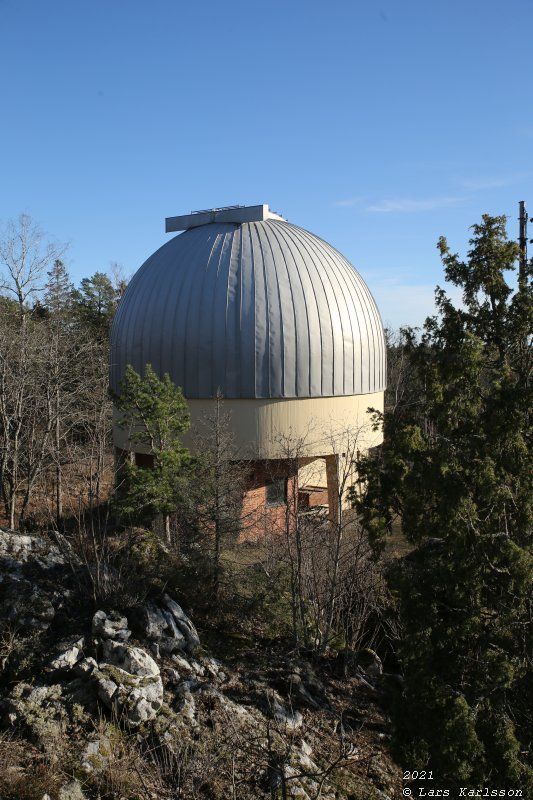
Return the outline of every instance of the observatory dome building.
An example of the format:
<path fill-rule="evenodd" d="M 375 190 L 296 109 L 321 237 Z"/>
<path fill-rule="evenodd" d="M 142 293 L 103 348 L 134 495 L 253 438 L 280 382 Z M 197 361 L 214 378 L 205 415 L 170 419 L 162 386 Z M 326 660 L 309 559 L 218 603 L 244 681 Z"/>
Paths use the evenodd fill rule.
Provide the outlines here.
<path fill-rule="evenodd" d="M 209 210 L 166 219 L 166 232 L 184 231 L 155 252 L 134 275 L 120 303 L 111 331 L 111 388 L 117 393 L 128 363 L 141 375 L 148 362 L 160 376 L 167 372 L 189 401 L 193 429 L 213 406 L 213 398 L 221 392 L 238 452 L 255 462 L 249 493 L 256 503 L 269 505 L 269 497 L 283 499 L 280 483 L 298 480 L 304 501 L 306 485 L 309 505 L 328 498 L 331 511 L 339 459 L 344 450 L 342 438 L 347 428 L 359 429 L 359 451 L 380 443 L 380 434 L 370 430 L 367 407 L 382 408 L 386 376 L 386 357 L 383 325 L 371 293 L 356 269 L 331 245 L 270 211 L 267 205 Z M 298 440 L 299 475 L 287 473 L 286 442 Z M 130 450 L 126 433 L 115 425 L 114 442 L 119 450 Z M 310 464 L 317 459 L 322 466 L 311 480 Z"/>

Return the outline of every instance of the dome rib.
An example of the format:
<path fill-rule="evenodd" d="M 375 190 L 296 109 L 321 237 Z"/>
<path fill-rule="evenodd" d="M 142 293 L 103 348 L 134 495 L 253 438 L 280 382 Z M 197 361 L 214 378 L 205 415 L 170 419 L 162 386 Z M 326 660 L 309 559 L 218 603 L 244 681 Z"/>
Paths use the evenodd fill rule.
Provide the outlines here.
<path fill-rule="evenodd" d="M 297 262 L 290 243 L 284 236 L 281 228 L 271 225 L 273 235 L 276 239 L 279 249 L 282 254 L 286 270 L 291 293 L 292 309 L 292 314 L 294 325 L 295 347 L 295 364 L 294 391 L 297 396 L 302 393 L 312 395 L 311 362 L 310 330 L 308 308 L 305 297 L 301 271 L 297 267 Z M 281 242 L 282 238 L 285 245 L 284 249 Z M 290 255 L 290 261 L 286 257 Z"/>
<path fill-rule="evenodd" d="M 318 238 L 311 235 L 303 229 L 301 232 L 304 239 L 306 241 L 316 257 L 320 257 L 325 260 L 329 268 L 327 273 L 329 282 L 331 283 L 331 277 L 330 273 L 333 272 L 337 281 L 342 271 L 338 266 L 343 266 L 344 259 L 335 251 L 335 259 L 330 252 L 330 246 Z M 358 393 L 354 390 L 356 386 L 355 375 L 355 357 L 356 343 L 359 343 L 359 370 L 360 374 L 358 383 L 363 387 L 363 376 L 361 367 L 362 363 L 363 343 L 363 333 L 359 319 L 362 314 L 366 321 L 364 305 L 360 303 L 359 293 L 355 285 L 356 294 L 358 295 L 360 313 L 356 316 L 358 323 L 358 333 L 357 338 L 352 338 L 352 386 L 348 389 L 344 389 L 345 394 Z M 356 276 L 355 270 L 350 266 Z M 365 324 L 363 330 L 367 329 Z"/>
<path fill-rule="evenodd" d="M 219 388 L 227 398 L 274 398 L 343 396 L 383 391 L 385 387 L 385 347 L 382 321 L 370 291 L 356 269 L 332 246 L 307 231 L 276 217 L 246 222 L 214 222 L 189 229 L 166 243 L 143 264 L 128 286 L 115 317 L 111 335 L 111 387 L 118 392 L 127 363 L 142 373 L 148 361 L 160 375 L 166 371 L 189 399 L 214 396 Z"/>
<path fill-rule="evenodd" d="M 256 276 L 257 266 L 252 242 L 251 229 L 247 228 L 242 231 L 242 259 L 249 264 L 249 269 L 241 271 L 242 279 L 241 283 L 242 289 L 241 327 L 243 340 L 243 359 L 241 363 L 241 368 L 243 376 L 242 390 L 245 397 L 255 397 L 255 378 L 257 369 L 256 350 L 257 327 L 255 310 L 257 294 L 257 280 Z M 245 336 L 245 331 L 252 331 L 252 335 Z"/>
<path fill-rule="evenodd" d="M 293 254 L 295 266 L 303 286 L 303 274 L 304 270 L 312 289 L 317 318 L 320 344 L 319 352 L 321 356 L 317 360 L 320 367 L 320 396 L 324 390 L 323 382 L 324 376 L 323 366 L 324 352 L 324 315 L 320 313 L 320 305 L 317 293 L 316 279 L 320 284 L 324 294 L 324 288 L 322 278 L 310 253 L 306 250 L 308 258 L 304 258 L 302 251 L 303 243 L 293 236 L 290 228 L 281 228 L 280 234 L 285 236 L 288 248 Z M 312 380 L 312 366 L 313 362 L 312 355 L 311 327 L 309 323 L 309 307 L 304 295 L 304 302 L 308 324 L 309 358 L 309 379 L 307 385 L 310 396 L 314 396 Z M 328 304 L 327 319 L 331 325 L 331 317 Z M 293 246 L 300 259 L 300 265 L 293 251 Z M 315 275 L 311 278 L 310 266 L 312 266 Z"/>
<path fill-rule="evenodd" d="M 322 315 L 320 312 L 321 306 L 319 293 L 315 292 L 319 314 L 321 334 L 321 396 L 332 396 L 336 394 L 335 387 L 335 336 L 334 315 L 332 311 L 331 293 L 328 284 L 326 272 L 320 268 L 324 266 L 321 260 L 316 258 L 317 254 L 315 249 L 309 245 L 306 236 L 307 232 L 302 229 L 290 226 L 295 229 L 290 231 L 291 238 L 296 239 L 295 232 L 300 233 L 300 246 L 306 253 L 307 258 L 302 257 L 303 263 L 312 265 L 314 273 L 312 280 L 312 285 L 317 288 L 319 283 L 322 290 L 322 299 L 324 304 Z M 324 389 L 324 380 L 329 382 Z M 317 238 L 309 235 L 312 239 Z M 328 368 L 331 363 L 331 369 Z"/>

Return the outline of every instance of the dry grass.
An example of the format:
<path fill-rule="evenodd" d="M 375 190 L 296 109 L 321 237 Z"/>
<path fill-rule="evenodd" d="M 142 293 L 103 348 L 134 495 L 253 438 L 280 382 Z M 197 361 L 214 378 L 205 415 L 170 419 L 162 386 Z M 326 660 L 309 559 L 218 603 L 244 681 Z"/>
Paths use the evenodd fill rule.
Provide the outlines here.
<path fill-rule="evenodd" d="M 41 800 L 43 795 L 47 793 L 54 797 L 62 784 L 66 780 L 59 767 L 54 763 L 55 759 L 43 754 L 26 740 L 14 739 L 3 733 L 0 737 L 0 797 L 4 800 Z"/>
<path fill-rule="evenodd" d="M 56 800 L 61 787 L 77 776 L 88 796 L 97 797 L 101 800 L 169 800 L 172 796 L 159 759 L 149 752 L 141 755 L 136 736 L 101 718 L 96 730 L 97 737 L 108 744 L 103 748 L 101 764 L 86 776 L 80 770 L 80 756 L 67 738 L 57 741 L 57 746 L 50 750 L 46 755 L 25 739 L 17 739 L 6 734 L 0 735 L 0 797 L 4 800 L 41 800 L 45 794 Z"/>

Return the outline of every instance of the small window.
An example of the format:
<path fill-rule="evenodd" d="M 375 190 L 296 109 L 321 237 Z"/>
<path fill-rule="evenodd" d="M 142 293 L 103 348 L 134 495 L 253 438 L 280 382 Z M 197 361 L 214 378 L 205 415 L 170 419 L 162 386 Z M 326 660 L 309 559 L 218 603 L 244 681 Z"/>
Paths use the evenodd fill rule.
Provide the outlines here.
<path fill-rule="evenodd" d="M 134 456 L 135 458 L 135 465 L 139 467 L 146 468 L 154 468 L 154 459 L 153 455 L 144 453 L 136 452 Z"/>
<path fill-rule="evenodd" d="M 279 479 L 266 481 L 266 506 L 276 506 L 285 504 L 287 499 L 287 480 L 283 478 Z"/>

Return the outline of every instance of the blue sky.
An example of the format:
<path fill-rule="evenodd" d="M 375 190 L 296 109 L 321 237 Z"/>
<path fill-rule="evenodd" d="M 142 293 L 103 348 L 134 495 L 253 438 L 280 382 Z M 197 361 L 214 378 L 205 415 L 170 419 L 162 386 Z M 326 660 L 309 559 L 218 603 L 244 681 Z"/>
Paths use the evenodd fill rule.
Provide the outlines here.
<path fill-rule="evenodd" d="M 2 108 L 0 143 L 0 220 L 28 213 L 55 239 L 70 242 L 67 261 L 75 282 L 118 261 L 129 275 L 165 240 L 164 217 L 213 206 L 266 203 L 288 219 L 329 241 L 359 268 L 374 294 L 387 325 L 419 324 L 432 309 L 433 287 L 443 279 L 435 242 L 444 233 L 454 250 L 465 251 L 469 227 L 484 213 L 509 215 L 511 236 L 517 237 L 518 200 L 525 199 L 533 212 L 533 0 L 424 0 L 328 0 L 286 0 L 279 2 L 191 0 L 0 0 L 0 65 Z"/>

